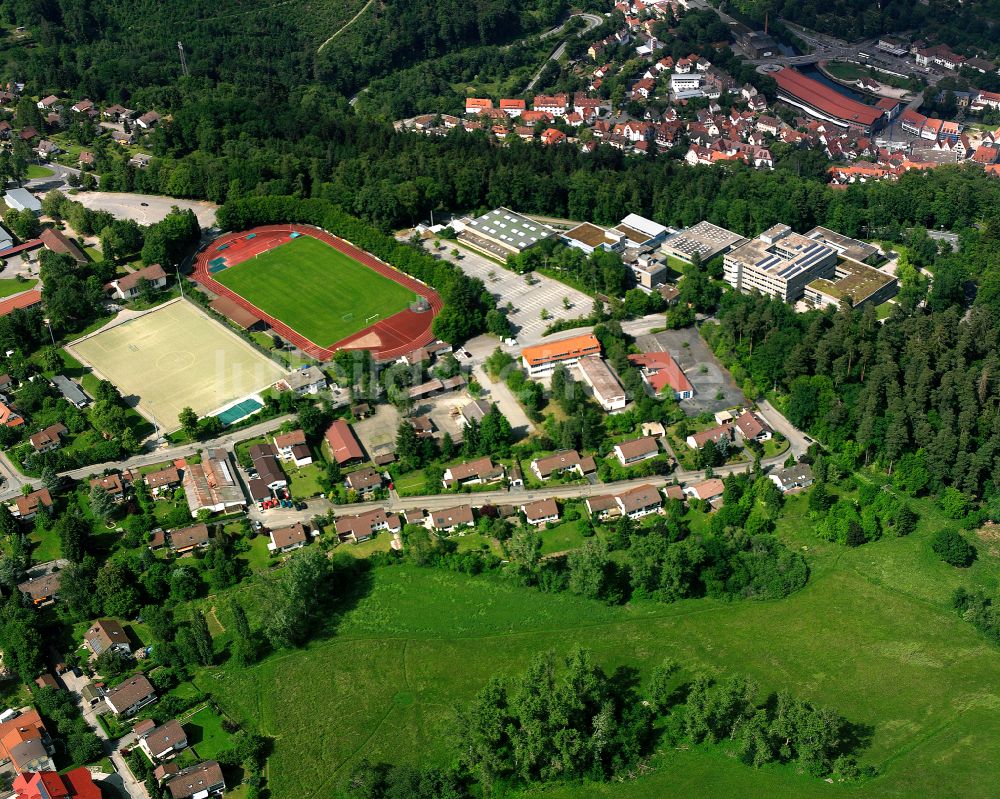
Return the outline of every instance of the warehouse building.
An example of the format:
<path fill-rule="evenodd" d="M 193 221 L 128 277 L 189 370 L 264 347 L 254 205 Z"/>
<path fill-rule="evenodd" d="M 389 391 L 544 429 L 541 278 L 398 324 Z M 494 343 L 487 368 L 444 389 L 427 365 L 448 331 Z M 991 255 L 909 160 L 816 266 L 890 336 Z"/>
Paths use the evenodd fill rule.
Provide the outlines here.
<path fill-rule="evenodd" d="M 594 355 L 580 358 L 577 365 L 583 380 L 592 390 L 595 399 L 605 411 L 611 412 L 624 409 L 627 403 L 626 393 L 619 380 L 604 360 L 600 356 Z"/>
<path fill-rule="evenodd" d="M 464 241 L 491 254 L 516 255 L 521 253 L 538 243 L 555 235 L 555 231 L 540 223 L 502 207 L 466 223 L 461 236 Z"/>
<path fill-rule="evenodd" d="M 667 238 L 662 246 L 663 253 L 690 264 L 696 253 L 703 263 L 746 243 L 747 239 L 731 231 L 706 221 L 702 221 Z"/>

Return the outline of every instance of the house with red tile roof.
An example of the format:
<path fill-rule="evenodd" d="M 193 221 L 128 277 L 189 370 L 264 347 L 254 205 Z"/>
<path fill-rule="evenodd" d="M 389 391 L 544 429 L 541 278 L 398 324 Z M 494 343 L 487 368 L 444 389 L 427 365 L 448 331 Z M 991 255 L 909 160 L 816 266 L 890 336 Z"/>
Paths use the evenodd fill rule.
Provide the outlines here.
<path fill-rule="evenodd" d="M 364 456 L 359 442 L 351 426 L 342 419 L 336 419 L 326 431 L 325 438 L 333 456 L 341 466 L 353 462 L 363 460 Z"/>
<path fill-rule="evenodd" d="M 61 775 L 52 770 L 22 773 L 14 781 L 12 787 L 15 799 L 101 799 L 101 790 L 86 767 L 79 767 Z"/>

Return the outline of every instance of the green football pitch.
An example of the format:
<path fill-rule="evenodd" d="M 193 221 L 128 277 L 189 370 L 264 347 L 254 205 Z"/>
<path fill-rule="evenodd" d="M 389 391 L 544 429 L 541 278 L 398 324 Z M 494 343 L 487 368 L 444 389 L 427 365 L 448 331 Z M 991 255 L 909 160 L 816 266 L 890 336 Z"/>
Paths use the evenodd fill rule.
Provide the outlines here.
<path fill-rule="evenodd" d="M 263 312 L 281 321 L 317 345 L 327 347 L 373 324 L 407 308 L 417 297 L 411 290 L 381 275 L 326 244 L 309 236 L 301 236 L 251 259 L 213 274 L 214 279 L 246 299 Z"/>

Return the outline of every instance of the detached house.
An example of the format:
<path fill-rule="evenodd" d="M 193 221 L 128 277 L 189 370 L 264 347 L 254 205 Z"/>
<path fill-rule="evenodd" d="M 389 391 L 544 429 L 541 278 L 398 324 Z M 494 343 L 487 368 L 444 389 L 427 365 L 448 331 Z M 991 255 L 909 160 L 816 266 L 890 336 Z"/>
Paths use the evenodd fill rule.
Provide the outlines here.
<path fill-rule="evenodd" d="M 302 467 L 310 464 L 314 461 L 307 445 L 304 432 L 300 429 L 288 433 L 275 435 L 273 441 L 278 458 L 285 461 L 291 461 L 297 467 Z"/>
<path fill-rule="evenodd" d="M 533 473 L 541 480 L 548 480 L 554 475 L 566 472 L 571 472 L 581 477 L 596 470 L 596 464 L 593 457 L 581 457 L 576 450 L 569 450 L 556 453 L 550 456 L 532 461 L 530 467 Z"/>
<path fill-rule="evenodd" d="M 43 453 L 55 450 L 61 446 L 61 438 L 69 432 L 66 427 L 60 423 L 56 423 L 36 433 L 29 438 L 32 447 L 36 453 Z"/>
<path fill-rule="evenodd" d="M 222 770 L 219 764 L 215 761 L 205 761 L 199 764 L 178 772 L 167 780 L 166 787 L 172 799 L 206 799 L 213 796 L 220 796 L 224 793 L 226 786 Z"/>
<path fill-rule="evenodd" d="M 181 723 L 175 719 L 158 726 L 152 720 L 141 722 L 134 727 L 133 731 L 137 738 L 139 746 L 153 763 L 171 758 L 187 747 L 188 743 L 186 734 Z"/>
<path fill-rule="evenodd" d="M 95 622 L 87 631 L 84 637 L 84 643 L 95 657 L 106 651 L 113 649 L 127 655 L 132 654 L 132 647 L 127 634 L 121 623 L 113 619 L 102 619 Z"/>
<path fill-rule="evenodd" d="M 304 547 L 310 540 L 310 533 L 302 523 L 297 523 L 292 526 L 271 530 L 269 536 L 268 550 L 272 552 L 280 552 L 284 553 Z"/>
<path fill-rule="evenodd" d="M 357 471 L 351 473 L 346 477 L 345 482 L 346 486 L 351 490 L 357 491 L 360 493 L 367 493 L 382 487 L 382 475 L 371 467 L 365 467 Z"/>
<path fill-rule="evenodd" d="M 153 289 L 161 289 L 167 285 L 167 274 L 160 264 L 153 264 L 116 279 L 109 282 L 106 287 L 116 299 L 125 300 L 134 299 L 140 295 L 142 281 L 148 281 Z"/>
<path fill-rule="evenodd" d="M 655 513 L 659 513 L 662 508 L 662 497 L 657 489 L 651 485 L 644 485 L 614 496 L 614 498 L 620 513 L 632 519 L 637 519 Z"/>
<path fill-rule="evenodd" d="M 520 509 L 524 512 L 527 523 L 534 526 L 538 526 L 559 520 L 559 511 L 558 506 L 555 500 L 551 499 L 544 499 L 522 505 Z"/>
<path fill-rule="evenodd" d="M 734 440 L 733 425 L 727 424 L 689 435 L 686 439 L 686 444 L 693 449 L 700 449 L 706 445 L 709 441 L 716 442 L 724 438 L 730 442 Z"/>
<path fill-rule="evenodd" d="M 91 489 L 98 486 L 108 493 L 110 497 L 115 503 L 119 503 L 123 502 L 126 496 L 126 487 L 121 475 L 118 473 L 113 473 L 100 478 L 95 478 L 90 481 L 90 485 Z"/>
<path fill-rule="evenodd" d="M 23 521 L 27 521 L 33 519 L 40 509 L 51 508 L 53 505 L 53 501 L 48 489 L 44 488 L 16 498 L 12 510 L 12 514 L 17 518 Z"/>
<path fill-rule="evenodd" d="M 740 436 L 746 441 L 751 441 L 763 442 L 772 438 L 772 430 L 764 421 L 753 412 L 748 410 L 743 413 L 736 419 L 735 424 Z"/>
<path fill-rule="evenodd" d="M 462 528 L 474 526 L 475 522 L 471 505 L 461 505 L 451 508 L 432 512 L 429 517 L 430 528 L 438 532 L 450 533 Z"/>
<path fill-rule="evenodd" d="M 491 458 L 484 457 L 456 465 L 445 470 L 443 478 L 444 487 L 449 489 L 466 485 L 497 482 L 505 478 L 505 470 L 503 466 L 494 464 Z"/>
<path fill-rule="evenodd" d="M 614 446 L 614 454 L 622 466 L 627 466 L 655 457 L 659 454 L 659 447 L 657 441 L 654 437 L 643 437 L 636 439 L 622 442 Z"/>
<path fill-rule="evenodd" d="M 119 717 L 129 717 L 136 714 L 139 710 L 157 699 L 155 690 L 146 677 L 142 673 L 134 676 L 105 693 L 105 700 L 111 710 Z"/>
<path fill-rule="evenodd" d="M 170 547 L 176 554 L 181 555 L 190 553 L 197 549 L 202 549 L 208 547 L 210 539 L 210 532 L 207 524 L 197 524 L 186 528 L 170 531 L 169 535 Z"/>
<path fill-rule="evenodd" d="M 339 517 L 335 522 L 335 527 L 338 537 L 342 542 L 351 541 L 358 543 L 369 539 L 379 531 L 386 530 L 394 534 L 401 530 L 401 523 L 399 517 L 395 514 L 388 513 L 380 508 L 361 515 Z"/>
<path fill-rule="evenodd" d="M 800 463 L 788 468 L 781 469 L 768 474 L 769 479 L 784 493 L 796 489 L 810 486 L 814 481 L 813 473 L 809 464 Z"/>

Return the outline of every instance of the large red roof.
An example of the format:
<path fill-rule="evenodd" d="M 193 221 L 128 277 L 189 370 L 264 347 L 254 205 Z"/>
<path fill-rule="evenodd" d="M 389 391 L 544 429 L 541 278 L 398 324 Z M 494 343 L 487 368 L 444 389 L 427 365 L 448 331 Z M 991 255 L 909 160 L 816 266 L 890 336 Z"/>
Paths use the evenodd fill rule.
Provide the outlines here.
<path fill-rule="evenodd" d="M 41 290 L 34 289 L 14 296 L 1 302 L 0 303 L 0 316 L 4 316 L 16 310 L 30 307 L 39 304 L 42 300 Z"/>
<path fill-rule="evenodd" d="M 870 126 L 884 114 L 880 109 L 858 102 L 823 84 L 804 75 L 793 68 L 785 67 L 771 75 L 775 80 L 781 90 L 830 116 L 845 122 Z"/>

